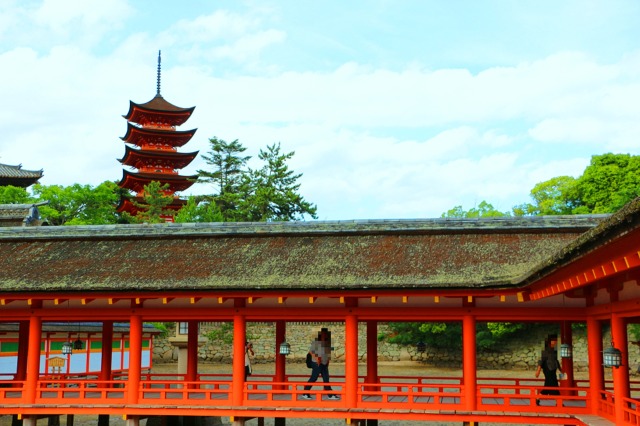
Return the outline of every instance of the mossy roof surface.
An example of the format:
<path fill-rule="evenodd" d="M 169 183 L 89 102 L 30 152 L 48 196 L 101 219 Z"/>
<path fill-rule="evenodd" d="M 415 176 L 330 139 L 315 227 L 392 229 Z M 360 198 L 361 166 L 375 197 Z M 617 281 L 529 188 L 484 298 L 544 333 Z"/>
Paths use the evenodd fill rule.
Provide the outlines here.
<path fill-rule="evenodd" d="M 85 292 L 102 291 L 231 290 L 260 290 L 403 289 L 439 289 L 509 287 L 515 285 L 534 268 L 566 247 L 586 232 L 607 219 L 603 216 L 584 216 L 478 219 L 374 220 L 322 222 L 238 223 L 83 226 L 65 227 L 11 228 L 0 229 L 0 292 L 79 291 Z"/>
<path fill-rule="evenodd" d="M 633 238 L 636 246 L 638 241 L 635 236 L 640 228 L 640 196 L 627 204 L 620 210 L 603 221 L 597 226 L 589 230 L 541 262 L 530 270 L 526 277 L 521 280 L 521 285 L 526 285 L 539 279 L 559 268 L 586 255 L 603 246 L 621 241 L 626 238 Z"/>

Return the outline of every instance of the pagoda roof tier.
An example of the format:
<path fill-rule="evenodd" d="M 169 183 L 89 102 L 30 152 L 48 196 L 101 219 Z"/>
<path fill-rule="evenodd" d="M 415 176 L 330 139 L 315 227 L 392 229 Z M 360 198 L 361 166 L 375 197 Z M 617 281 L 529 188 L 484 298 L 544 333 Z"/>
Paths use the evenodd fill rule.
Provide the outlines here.
<path fill-rule="evenodd" d="M 173 192 L 177 192 L 185 190 L 192 186 L 197 179 L 198 175 L 184 176 L 176 174 L 158 173 L 137 173 L 123 170 L 123 176 L 121 180 L 118 184 L 119 187 L 128 189 L 137 193 L 143 191 L 144 187 L 153 181 L 160 182 L 162 185 L 169 184 L 169 191 Z"/>
<path fill-rule="evenodd" d="M 169 167 L 173 169 L 181 169 L 185 167 L 193 161 L 197 155 L 199 151 L 187 153 L 182 153 L 173 151 L 151 150 L 140 150 L 127 146 L 123 158 L 118 161 L 125 165 L 140 169 L 144 167 L 151 167 L 156 166 L 165 167 Z"/>
<path fill-rule="evenodd" d="M 23 169 L 21 164 L 13 166 L 13 165 L 0 164 L 0 186 L 6 186 L 10 185 L 18 187 L 26 188 L 33 184 L 37 183 L 39 179 L 43 177 L 43 170 L 36 171 Z"/>
<path fill-rule="evenodd" d="M 121 137 L 122 140 L 133 145 L 140 146 L 147 144 L 152 144 L 160 146 L 181 147 L 188 143 L 194 135 L 197 129 L 193 129 L 184 131 L 168 130 L 161 129 L 140 127 L 128 122 L 127 131 L 125 136 Z"/>
<path fill-rule="evenodd" d="M 118 213 L 126 212 L 134 216 L 141 210 L 132 202 L 132 200 L 140 204 L 145 204 L 143 197 L 137 197 L 126 198 L 122 198 L 119 203 L 116 209 Z M 173 202 L 165 207 L 168 210 L 179 211 L 188 201 L 180 198 L 174 198 Z"/>
<path fill-rule="evenodd" d="M 182 108 L 167 102 L 159 93 L 150 101 L 142 104 L 138 104 L 130 101 L 130 107 L 128 113 L 123 117 L 129 121 L 141 124 L 159 123 L 168 124 L 174 126 L 179 126 L 186 122 L 194 111 L 195 107 L 186 108 Z"/>

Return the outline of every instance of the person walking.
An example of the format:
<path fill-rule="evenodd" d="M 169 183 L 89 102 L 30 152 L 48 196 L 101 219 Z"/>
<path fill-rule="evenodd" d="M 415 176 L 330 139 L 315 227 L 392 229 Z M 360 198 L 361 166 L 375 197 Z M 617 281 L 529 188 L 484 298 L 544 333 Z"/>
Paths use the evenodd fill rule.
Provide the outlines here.
<path fill-rule="evenodd" d="M 562 370 L 557 358 L 557 352 L 556 348 L 557 344 L 557 335 L 551 334 L 545 340 L 545 347 L 542 353 L 535 374 L 537 379 L 542 371 L 545 379 L 544 384 L 545 389 L 541 390 L 539 394 L 546 395 L 560 395 L 557 373 L 558 370 L 562 375 Z M 540 400 L 536 398 L 536 405 L 540 405 Z"/>
<path fill-rule="evenodd" d="M 331 340 L 330 331 L 326 328 L 321 328 L 316 339 L 311 342 L 309 353 L 311 356 L 311 367 L 312 371 L 308 383 L 312 383 L 316 382 L 319 376 L 322 376 L 324 384 L 330 382 L 329 365 L 331 358 Z M 327 399 L 336 400 L 341 399 L 338 395 L 330 394 Z M 306 393 L 302 395 L 302 399 L 313 399 L 310 394 Z M 331 391 L 332 389 L 330 385 L 325 385 L 323 390 Z M 308 385 L 303 388 L 307 391 L 311 389 L 312 385 Z"/>
<path fill-rule="evenodd" d="M 253 349 L 252 343 L 247 341 L 245 344 L 245 382 L 252 373 L 252 369 L 250 360 L 250 356 L 255 356 Z"/>

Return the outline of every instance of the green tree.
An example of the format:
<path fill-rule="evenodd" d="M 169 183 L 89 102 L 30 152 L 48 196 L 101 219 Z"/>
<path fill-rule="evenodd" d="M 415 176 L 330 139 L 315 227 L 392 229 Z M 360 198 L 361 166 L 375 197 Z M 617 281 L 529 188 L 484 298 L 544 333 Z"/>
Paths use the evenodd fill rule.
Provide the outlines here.
<path fill-rule="evenodd" d="M 166 217 L 174 217 L 175 211 L 165 208 L 172 203 L 174 199 L 173 195 L 166 193 L 169 188 L 169 184 L 162 185 L 159 181 L 152 181 L 144 187 L 142 203 L 132 200 L 133 205 L 140 210 L 134 217 L 127 213 L 123 214 L 127 220 L 133 223 L 164 223 Z"/>
<path fill-rule="evenodd" d="M 407 346 L 415 345 L 419 342 L 424 342 L 428 347 L 439 348 L 462 349 L 462 326 L 460 322 L 447 322 L 405 323 L 391 322 L 389 326 L 390 334 L 378 336 L 379 340 L 386 340 L 392 343 Z M 490 323 L 476 323 L 476 344 L 479 349 L 494 349 L 498 347 L 510 338 L 530 329 L 536 325 L 520 323 Z"/>
<path fill-rule="evenodd" d="M 513 207 L 514 215 L 518 216 L 533 215 L 565 215 L 572 214 L 572 212 L 578 202 L 575 198 L 577 181 L 575 178 L 568 176 L 559 176 L 536 184 L 530 193 L 534 203 L 527 203 Z"/>
<path fill-rule="evenodd" d="M 640 195 L 640 156 L 632 156 L 628 154 L 616 154 L 608 153 L 601 155 L 594 155 L 581 176 L 577 178 L 566 176 L 555 177 L 535 185 L 531 192 L 531 197 L 534 202 L 515 206 L 513 210 L 515 215 L 557 215 L 614 213 L 630 201 Z"/>
<path fill-rule="evenodd" d="M 34 200 L 25 188 L 8 185 L 6 186 L 0 186 L 0 204 L 25 204 L 34 202 Z"/>
<path fill-rule="evenodd" d="M 298 192 L 301 185 L 298 180 L 303 174 L 296 174 L 288 167 L 287 162 L 296 152 L 281 153 L 279 143 L 268 146 L 266 150 L 261 150 L 258 158 L 264 162 L 263 167 L 257 170 L 249 170 L 249 173 L 244 175 L 240 187 L 242 198 L 239 209 L 244 221 L 279 221 L 302 220 L 306 214 L 315 219 L 317 207 L 306 201 Z"/>
<path fill-rule="evenodd" d="M 207 222 L 225 222 L 224 217 L 218 205 L 214 202 L 207 200 L 199 202 L 197 197 L 189 197 L 186 205 L 181 208 L 175 217 L 175 221 L 180 223 Z"/>
<path fill-rule="evenodd" d="M 108 224 L 117 223 L 116 203 L 118 199 L 118 187 L 114 182 L 106 181 L 94 188 L 90 185 L 84 185 L 76 184 L 65 187 L 58 185 L 45 186 L 38 184 L 33 187 L 34 195 L 42 202 L 46 201 L 49 203 L 39 208 L 41 216 L 54 226 L 65 225 Z"/>
<path fill-rule="evenodd" d="M 200 197 L 207 201 L 215 203 L 218 207 L 225 221 L 238 220 L 238 205 L 240 201 L 240 186 L 243 180 L 243 177 L 247 172 L 245 168 L 247 163 L 251 157 L 241 155 L 246 149 L 237 139 L 229 143 L 216 137 L 208 139 L 211 149 L 207 154 L 202 156 L 206 163 L 212 167 L 212 170 L 197 170 L 198 176 L 198 182 L 213 184 L 217 191 L 207 197 Z"/>
<path fill-rule="evenodd" d="M 608 153 L 601 155 L 593 155 L 589 165 L 578 179 L 577 186 L 577 197 L 580 201 L 578 206 L 573 210 L 574 214 L 590 213 L 594 214 L 603 213 L 612 213 L 617 211 L 630 201 L 640 195 L 640 156 L 632 156 L 628 154 L 616 154 Z"/>
<path fill-rule="evenodd" d="M 501 217 L 510 216 L 510 212 L 501 212 L 495 209 L 493 205 L 483 200 L 479 203 L 477 207 L 474 207 L 467 211 L 463 210 L 461 205 L 456 206 L 441 215 L 442 218 L 469 218 L 492 217 Z"/>

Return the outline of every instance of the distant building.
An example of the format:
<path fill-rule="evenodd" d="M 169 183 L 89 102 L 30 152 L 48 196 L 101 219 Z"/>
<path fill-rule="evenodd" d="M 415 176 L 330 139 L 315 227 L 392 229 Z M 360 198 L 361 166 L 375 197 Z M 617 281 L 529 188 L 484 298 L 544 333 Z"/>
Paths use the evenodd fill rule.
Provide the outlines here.
<path fill-rule="evenodd" d="M 14 166 L 0 163 L 0 186 L 10 186 L 8 185 L 25 188 L 39 182 L 38 181 L 43 175 L 43 170 L 35 171 L 22 169 L 22 164 Z"/>
<path fill-rule="evenodd" d="M 38 206 L 48 204 L 48 202 L 41 202 L 43 203 L 27 204 L 0 204 L 0 227 L 31 226 L 38 226 L 45 225 L 39 213 Z"/>
<path fill-rule="evenodd" d="M 178 148 L 188 143 L 195 133 L 196 129 L 180 131 L 175 128 L 185 123 L 190 117 L 196 107 L 184 108 L 178 107 L 166 101 L 160 94 L 160 52 L 158 60 L 157 95 L 151 100 L 143 105 L 130 101 L 130 110 L 124 117 L 127 121 L 127 133 L 120 139 L 136 148 L 126 145 L 124 157 L 118 160 L 124 165 L 137 169 L 137 172 L 123 170 L 123 176 L 118 186 L 133 192 L 135 196 L 122 198 L 117 208 L 117 212 L 126 212 L 135 216 L 139 211 L 137 204 L 144 204 L 144 187 L 153 181 L 157 181 L 162 185 L 169 184 L 165 194 L 174 196 L 174 200 L 167 208 L 174 211 L 181 209 L 187 202 L 174 194 L 189 188 L 197 180 L 197 176 L 182 176 L 177 172 L 191 163 L 199 151 L 187 153 L 178 152 Z M 169 216 L 164 219 L 173 222 L 173 217 Z"/>

